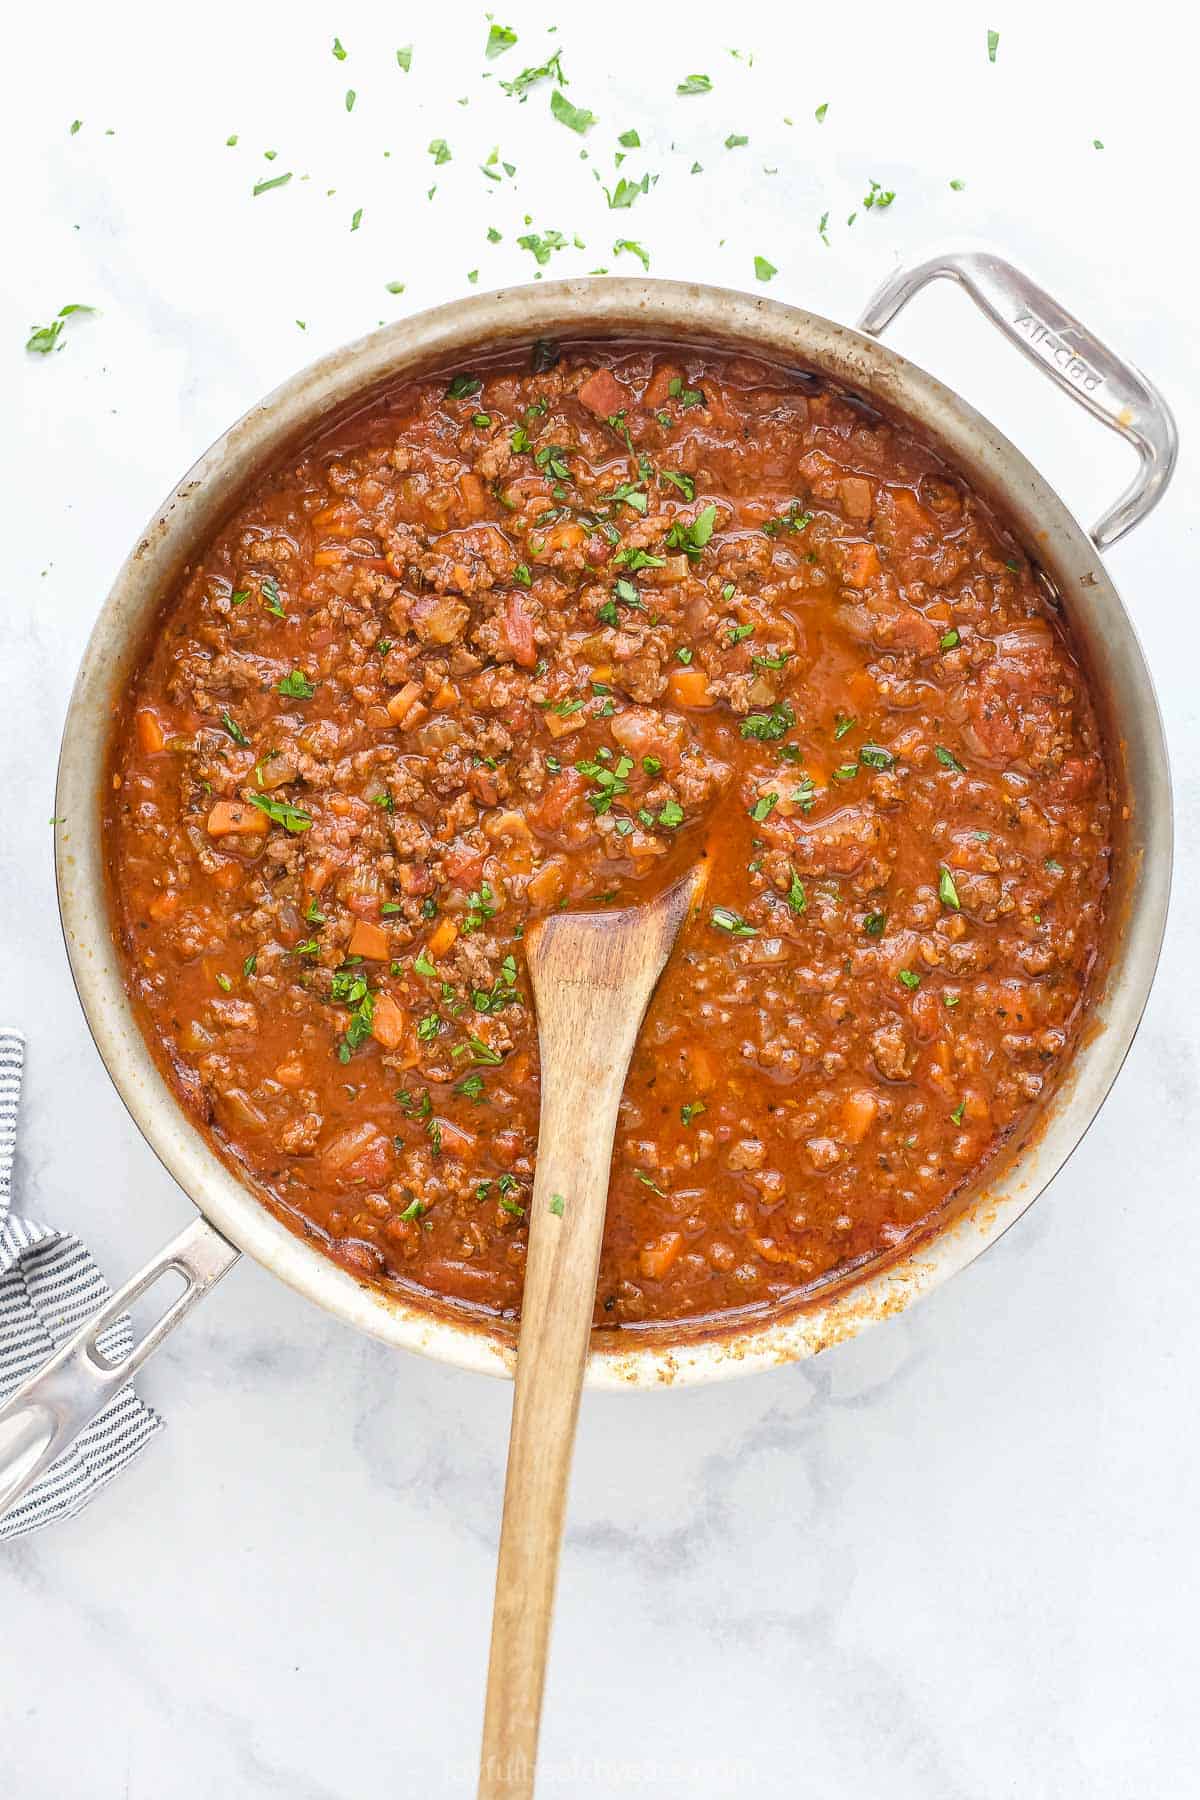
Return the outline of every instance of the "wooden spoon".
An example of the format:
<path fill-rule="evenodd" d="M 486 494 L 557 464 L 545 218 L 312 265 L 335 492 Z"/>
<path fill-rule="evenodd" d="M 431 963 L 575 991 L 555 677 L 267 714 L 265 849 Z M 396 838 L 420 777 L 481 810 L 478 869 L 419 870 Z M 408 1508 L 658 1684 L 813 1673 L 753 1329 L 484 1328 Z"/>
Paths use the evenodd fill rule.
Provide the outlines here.
<path fill-rule="evenodd" d="M 526 1800 L 532 1795 L 546 1662 L 573 1446 L 593 1312 L 617 1112 L 630 1059 L 650 998 L 685 916 L 703 888 L 703 873 L 696 869 L 651 905 L 614 912 L 561 914 L 530 929 L 526 958 L 538 1017 L 541 1074 L 541 1107 L 496 1586 L 478 1800 Z"/>

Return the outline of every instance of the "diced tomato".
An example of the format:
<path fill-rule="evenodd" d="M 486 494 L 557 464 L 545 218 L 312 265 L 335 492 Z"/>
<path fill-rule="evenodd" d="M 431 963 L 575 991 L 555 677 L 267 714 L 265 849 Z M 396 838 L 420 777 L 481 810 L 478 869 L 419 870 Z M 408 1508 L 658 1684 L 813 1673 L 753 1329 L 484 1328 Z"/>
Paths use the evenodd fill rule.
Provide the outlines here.
<path fill-rule="evenodd" d="M 601 368 L 581 385 L 577 397 L 581 404 L 598 417 L 607 418 L 626 408 L 629 403 L 629 394 L 608 368 Z"/>

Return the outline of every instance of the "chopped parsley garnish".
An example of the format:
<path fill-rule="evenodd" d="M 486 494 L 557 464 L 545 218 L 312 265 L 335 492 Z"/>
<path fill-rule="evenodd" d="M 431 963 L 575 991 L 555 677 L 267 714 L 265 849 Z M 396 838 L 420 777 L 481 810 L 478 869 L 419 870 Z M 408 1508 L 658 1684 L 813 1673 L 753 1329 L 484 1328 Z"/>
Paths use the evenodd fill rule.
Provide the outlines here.
<path fill-rule="evenodd" d="M 962 1125 L 965 1111 L 965 1099 L 954 1108 L 950 1115 L 951 1120 L 957 1125 Z"/>
<path fill-rule="evenodd" d="M 764 822 L 777 804 L 779 797 L 777 793 L 769 793 L 760 797 L 749 811 L 750 818 L 757 823 Z"/>
<path fill-rule="evenodd" d="M 575 769 L 597 783 L 597 791 L 587 795 L 587 802 L 598 816 L 610 812 L 613 800 L 627 792 L 628 778 L 634 767 L 634 759 L 623 753 L 611 770 L 598 760 L 586 760 L 576 761 Z"/>
<path fill-rule="evenodd" d="M 483 1097 L 485 1085 L 483 1076 L 476 1071 L 470 1074 L 457 1084 L 454 1091 L 473 1102 L 478 1102 Z"/>
<path fill-rule="evenodd" d="M 665 1197 L 664 1191 L 647 1172 L 635 1168 L 632 1173 L 637 1180 L 661 1197 Z"/>
<path fill-rule="evenodd" d="M 252 189 L 252 196 L 256 197 L 270 190 L 281 187 L 291 181 L 292 177 L 291 171 L 257 182 Z"/>
<path fill-rule="evenodd" d="M 242 729 L 227 711 L 222 711 L 221 720 L 225 729 L 234 742 L 243 747 L 249 747 L 250 740 Z"/>
<path fill-rule="evenodd" d="M 509 27 L 493 23 L 490 28 L 485 50 L 486 57 L 490 60 L 502 54 L 518 42 L 518 34 Z"/>
<path fill-rule="evenodd" d="M 894 190 L 886 190 L 877 181 L 871 179 L 868 193 L 864 196 L 862 204 L 865 209 L 871 209 L 882 210 L 888 208 L 894 201 L 896 196 Z"/>
<path fill-rule="evenodd" d="M 279 594 L 277 583 L 273 577 L 265 577 L 260 584 L 260 592 L 264 607 L 274 616 L 282 618 L 286 616 Z"/>
<path fill-rule="evenodd" d="M 364 977 L 354 969 L 346 967 L 334 972 L 331 977 L 329 998 L 331 1002 L 349 1008 L 350 1016 L 346 1030 L 338 1046 L 337 1053 L 339 1061 L 346 1063 L 370 1034 L 373 1020 L 374 1001 Z"/>
<path fill-rule="evenodd" d="M 484 922 L 495 916 L 496 909 L 494 892 L 485 880 L 479 888 L 468 895 L 468 908 L 463 917 L 462 929 L 465 934 L 470 934 L 480 928 Z"/>
<path fill-rule="evenodd" d="M 856 717 L 838 714 L 835 721 L 834 737 L 837 742 L 852 730 L 857 723 Z"/>
<path fill-rule="evenodd" d="M 535 465 L 547 473 L 555 481 L 566 481 L 572 479 L 570 468 L 565 459 L 568 453 L 565 447 L 551 444 L 538 447 L 534 457 Z"/>
<path fill-rule="evenodd" d="M 996 62 L 996 57 L 1000 35 L 998 31 L 989 29 L 987 33 L 987 51 L 988 61 L 993 64 Z"/>
<path fill-rule="evenodd" d="M 396 59 L 399 66 L 406 73 L 411 70 L 412 58 L 412 45 L 396 49 Z"/>
<path fill-rule="evenodd" d="M 939 647 L 943 652 L 956 647 L 960 644 L 960 637 L 956 628 L 950 628 L 939 638 Z"/>
<path fill-rule="evenodd" d="M 284 697 L 300 699 L 311 699 L 315 693 L 315 686 L 302 671 L 294 670 L 278 682 L 276 691 Z"/>
<path fill-rule="evenodd" d="M 816 122 L 823 123 L 827 115 L 829 103 L 825 102 L 817 106 L 814 115 Z"/>
<path fill-rule="evenodd" d="M 528 250 L 532 253 L 539 267 L 544 266 L 549 262 L 551 252 L 566 247 L 568 240 L 558 229 L 547 229 L 544 234 L 528 233 L 517 238 L 518 247 Z"/>
<path fill-rule="evenodd" d="M 756 279 L 765 283 L 770 281 L 777 273 L 777 268 L 764 257 L 757 254 L 754 258 L 754 268 Z"/>
<path fill-rule="evenodd" d="M 299 834 L 311 829 L 312 819 L 308 813 L 289 803 L 261 793 L 252 793 L 247 797 L 250 804 L 254 805 L 275 823 L 283 825 L 289 833 Z"/>
<path fill-rule="evenodd" d="M 762 527 L 764 534 L 770 537 L 776 537 L 785 531 L 796 533 L 803 531 L 812 522 L 814 515 L 802 509 L 800 502 L 793 500 L 784 514 L 766 522 Z"/>
<path fill-rule="evenodd" d="M 550 109 L 554 118 L 578 134 L 585 134 L 596 121 L 596 115 L 588 109 L 574 106 L 557 87 L 551 95 Z"/>
<path fill-rule="evenodd" d="M 641 146 L 640 137 L 636 129 L 632 128 L 619 135 L 618 142 L 627 149 Z"/>
<path fill-rule="evenodd" d="M 512 82 L 501 82 L 501 87 L 506 94 L 524 103 L 529 88 L 543 80 L 552 78 L 566 86 L 567 80 L 561 65 L 562 49 L 558 49 L 541 65 L 525 68 Z"/>
<path fill-rule="evenodd" d="M 244 959 L 243 966 L 243 976 L 248 979 L 256 973 L 257 965 L 257 958 L 256 953 L 252 952 Z"/>
<path fill-rule="evenodd" d="M 950 871 L 943 865 L 940 871 L 938 890 L 939 899 L 946 906 L 957 911 L 961 909 L 960 902 L 955 883 Z"/>
<path fill-rule="evenodd" d="M 680 1109 L 682 1122 L 685 1127 L 690 1125 L 693 1119 L 707 1111 L 704 1101 L 696 1101 L 683 1104 Z"/>
<path fill-rule="evenodd" d="M 898 973 L 898 978 L 902 985 L 911 991 L 916 990 L 920 985 L 921 975 L 907 969 L 901 969 Z"/>
<path fill-rule="evenodd" d="M 612 557 L 612 566 L 623 566 L 633 571 L 649 568 L 665 567 L 665 558 L 654 556 L 640 548 L 621 550 Z"/>
<path fill-rule="evenodd" d="M 752 713 L 741 721 L 740 732 L 742 738 L 764 742 L 775 741 L 783 737 L 795 724 L 795 715 L 790 704 L 786 700 L 767 711 Z"/>
<path fill-rule="evenodd" d="M 481 377 L 473 373 L 467 372 L 454 376 L 447 389 L 447 399 L 460 399 L 472 396 L 480 391 L 483 385 Z"/>
<path fill-rule="evenodd" d="M 882 935 L 886 927 L 887 915 L 879 911 L 873 911 L 865 916 L 863 920 L 863 930 L 868 936 L 877 937 Z"/>
<path fill-rule="evenodd" d="M 937 760 L 943 767 L 958 773 L 965 773 L 965 767 L 957 759 L 949 749 L 942 745 L 936 745 L 935 754 Z"/>
<path fill-rule="evenodd" d="M 623 177 L 619 179 L 613 189 L 603 188 L 610 210 L 628 209 L 632 207 L 639 195 L 648 193 L 651 185 L 649 172 L 645 172 L 640 181 L 631 181 Z"/>
<path fill-rule="evenodd" d="M 560 1194 L 556 1193 L 551 1196 L 548 1206 L 549 1212 L 559 1217 L 563 1216 L 565 1204 L 564 1196 Z"/>
<path fill-rule="evenodd" d="M 789 871 L 791 877 L 789 889 L 786 897 L 788 905 L 792 912 L 798 916 L 803 914 L 807 907 L 807 900 L 805 888 L 794 868 Z"/>
<path fill-rule="evenodd" d="M 668 800 L 659 811 L 658 818 L 658 823 L 671 830 L 682 824 L 685 816 L 684 809 L 675 800 Z"/>
<path fill-rule="evenodd" d="M 867 767 L 877 770 L 884 770 L 893 766 L 895 760 L 893 754 L 881 746 L 871 743 L 862 746 L 859 752 L 859 761 Z"/>
<path fill-rule="evenodd" d="M 660 482 L 669 484 L 678 489 L 688 503 L 695 499 L 695 483 L 693 477 L 684 473 L 670 471 L 665 469 L 657 471 Z"/>
<path fill-rule="evenodd" d="M 668 384 L 668 392 L 671 397 L 679 400 L 684 409 L 706 404 L 702 390 L 685 387 L 683 380 L 678 377 L 672 377 Z"/>
<path fill-rule="evenodd" d="M 73 303 L 63 307 L 49 326 L 33 327 L 25 345 L 27 351 L 46 355 L 58 345 L 64 329 L 64 320 L 75 313 L 92 314 L 96 309 L 88 305 Z"/>
<path fill-rule="evenodd" d="M 636 241 L 625 239 L 619 239 L 614 242 L 613 249 L 613 254 L 618 255 L 625 252 L 635 255 L 642 263 L 644 268 L 648 271 L 650 267 L 650 260 L 649 255 L 643 245 Z"/>
<path fill-rule="evenodd" d="M 757 936 L 757 928 L 750 925 L 736 912 L 726 907 L 714 907 L 710 914 L 710 921 L 712 925 L 735 937 L 743 938 Z"/>
<path fill-rule="evenodd" d="M 699 73 L 690 74 L 682 81 L 678 83 L 675 90 L 677 94 L 683 96 L 705 94 L 712 90 L 712 80 L 707 74 Z"/>
<path fill-rule="evenodd" d="M 723 142 L 727 149 L 746 146 L 749 141 L 748 135 L 730 133 Z"/>
<path fill-rule="evenodd" d="M 415 972 L 428 978 L 437 978 L 437 969 L 428 956 L 427 951 L 423 948 L 415 959 L 413 965 Z"/>
<path fill-rule="evenodd" d="M 666 535 L 666 542 L 669 547 L 683 550 L 690 560 L 698 560 L 711 538 L 717 517 L 717 507 L 710 503 L 688 524 L 676 518 Z"/>
<path fill-rule="evenodd" d="M 452 160 L 452 154 L 445 138 L 434 138 L 427 147 L 428 152 L 433 158 L 436 167 Z"/>

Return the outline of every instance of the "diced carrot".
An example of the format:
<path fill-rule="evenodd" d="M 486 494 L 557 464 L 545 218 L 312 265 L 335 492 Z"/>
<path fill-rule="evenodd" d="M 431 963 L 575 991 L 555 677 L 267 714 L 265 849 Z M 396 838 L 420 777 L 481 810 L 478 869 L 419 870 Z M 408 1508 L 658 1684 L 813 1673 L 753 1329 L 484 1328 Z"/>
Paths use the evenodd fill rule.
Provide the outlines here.
<path fill-rule="evenodd" d="M 712 704 L 707 675 L 702 669 L 688 667 L 673 669 L 668 678 L 668 686 L 671 697 L 675 704 L 689 708 L 701 708 Z"/>
<path fill-rule="evenodd" d="M 378 925 L 364 919 L 358 919 L 354 926 L 347 946 L 348 954 L 371 960 L 387 960 L 390 952 L 389 940 L 386 932 Z"/>
<path fill-rule="evenodd" d="M 864 542 L 847 544 L 842 547 L 842 580 L 846 585 L 859 589 L 864 588 L 880 571 L 880 562 L 877 549 L 873 544 Z"/>
<path fill-rule="evenodd" d="M 390 697 L 386 704 L 389 716 L 395 724 L 401 725 L 421 695 L 422 690 L 420 684 L 414 681 L 410 681 Z"/>
<path fill-rule="evenodd" d="M 608 368 L 601 368 L 585 381 L 578 390 L 577 397 L 580 403 L 599 418 L 607 418 L 624 409 L 629 403 L 629 394 Z"/>
<path fill-rule="evenodd" d="M 146 754 L 155 754 L 163 749 L 165 742 L 165 734 L 161 724 L 154 712 L 148 709 L 140 709 L 136 716 L 136 734 L 139 749 Z"/>
<path fill-rule="evenodd" d="M 375 997 L 372 1020 L 372 1035 L 388 1051 L 398 1050 L 405 1040 L 408 1022 L 405 1012 L 390 995 L 380 994 Z"/>
<path fill-rule="evenodd" d="M 702 1093 L 711 1092 L 716 1085 L 717 1069 L 711 1053 L 701 1045 L 694 1045 L 688 1053 L 691 1080 L 695 1088 Z"/>
<path fill-rule="evenodd" d="M 250 804 L 239 801 L 220 800 L 214 803 L 207 820 L 207 830 L 210 836 L 217 837 L 228 835 L 264 835 L 270 830 L 270 820 L 264 812 Z"/>
<path fill-rule="evenodd" d="M 852 1092 L 844 1098 L 840 1111 L 842 1139 L 849 1144 L 856 1144 L 862 1141 L 875 1119 L 878 1109 L 878 1099 L 872 1090 L 861 1089 Z"/>
<path fill-rule="evenodd" d="M 346 552 L 340 548 L 322 549 L 315 551 L 312 559 L 315 567 L 334 567 L 346 560 Z"/>
<path fill-rule="evenodd" d="M 639 1253 L 639 1269 L 643 1277 L 660 1280 L 667 1274 L 683 1249 L 684 1240 L 679 1232 L 668 1232 L 655 1241 L 644 1246 Z"/>
<path fill-rule="evenodd" d="M 427 948 L 429 955 L 435 959 L 444 955 L 453 947 L 458 935 L 458 926 L 450 918 L 442 918 L 428 938 Z"/>
<path fill-rule="evenodd" d="M 898 523 L 902 523 L 911 534 L 929 534 L 933 529 L 933 519 L 910 490 L 901 488 L 892 488 L 890 492 L 894 512 Z"/>
<path fill-rule="evenodd" d="M 543 551 L 552 551 L 571 548 L 583 543 L 587 535 L 583 527 L 573 521 L 563 521 L 553 526 L 543 540 Z"/>
<path fill-rule="evenodd" d="M 180 897 L 178 891 L 172 889 L 160 893 L 149 903 L 148 910 L 151 917 L 160 921 L 173 916 L 178 909 Z"/>

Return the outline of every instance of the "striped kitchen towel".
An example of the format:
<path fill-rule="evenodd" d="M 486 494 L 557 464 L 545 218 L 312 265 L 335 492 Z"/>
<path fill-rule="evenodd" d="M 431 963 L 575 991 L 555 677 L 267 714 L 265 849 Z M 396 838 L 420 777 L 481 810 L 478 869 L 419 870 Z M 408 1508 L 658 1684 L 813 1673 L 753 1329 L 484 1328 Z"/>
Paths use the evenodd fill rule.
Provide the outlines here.
<path fill-rule="evenodd" d="M 18 1031 L 0 1028 L 0 1403 L 37 1370 L 112 1293 L 81 1241 L 11 1212 L 12 1176 L 18 1107 L 24 1060 L 24 1039 Z M 122 1469 L 161 1426 L 160 1418 L 127 1386 L 112 1400 L 12 1511 L 0 1520 L 0 1541 L 79 1512 L 100 1488 Z M 112 1356 L 124 1354 L 132 1347 L 132 1326 L 127 1314 L 110 1325 L 97 1341 Z"/>

